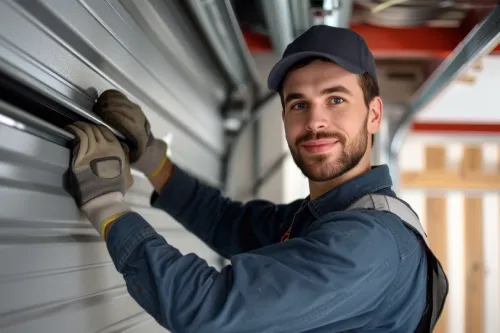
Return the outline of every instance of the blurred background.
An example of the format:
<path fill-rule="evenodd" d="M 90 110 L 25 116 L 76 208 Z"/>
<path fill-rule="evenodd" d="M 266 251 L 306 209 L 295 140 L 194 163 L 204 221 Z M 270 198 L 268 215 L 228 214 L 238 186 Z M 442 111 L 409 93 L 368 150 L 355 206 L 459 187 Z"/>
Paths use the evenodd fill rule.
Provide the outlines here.
<path fill-rule="evenodd" d="M 500 213 L 498 192 L 500 188 L 500 112 L 498 104 L 500 69 L 500 8 L 495 0 L 320 0 L 1 0 L 0 5 L 0 266 L 0 333 L 111 332 L 166 332 L 129 297 L 122 279 L 115 270 L 103 242 L 81 216 L 65 185 L 64 178 L 70 157 L 69 144 L 72 136 L 62 128 L 75 120 L 85 120 L 100 124 L 104 122 L 92 113 L 92 105 L 98 94 L 111 87 L 123 91 L 146 111 L 154 134 L 169 142 L 171 159 L 190 173 L 237 200 L 266 199 L 282 204 L 309 195 L 307 182 L 291 159 L 284 137 L 279 97 L 267 91 L 266 77 L 290 41 L 314 24 L 349 27 L 363 36 L 376 57 L 385 115 L 373 154 L 373 164 L 389 164 L 397 193 L 411 204 L 422 220 L 433 248 L 449 276 L 450 288 L 447 305 L 435 333 L 494 333 L 500 331 Z M 134 172 L 136 181 L 126 200 L 174 245 L 184 253 L 195 252 L 219 270 L 226 262 L 165 214 L 149 207 L 151 188 L 146 179 Z"/>

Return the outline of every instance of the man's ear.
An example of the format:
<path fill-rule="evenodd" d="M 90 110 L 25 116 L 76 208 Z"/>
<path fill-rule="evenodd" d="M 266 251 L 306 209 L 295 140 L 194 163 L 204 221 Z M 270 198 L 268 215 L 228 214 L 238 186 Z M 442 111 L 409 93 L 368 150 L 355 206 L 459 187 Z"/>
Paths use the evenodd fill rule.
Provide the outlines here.
<path fill-rule="evenodd" d="M 380 127 L 381 121 L 383 114 L 383 104 L 382 99 L 378 96 L 376 96 L 370 103 L 368 112 L 369 112 L 367 125 L 367 129 L 368 133 L 373 134 L 378 132 Z"/>
<path fill-rule="evenodd" d="M 282 113 L 282 120 L 284 121 L 285 112 L 283 108 Z"/>

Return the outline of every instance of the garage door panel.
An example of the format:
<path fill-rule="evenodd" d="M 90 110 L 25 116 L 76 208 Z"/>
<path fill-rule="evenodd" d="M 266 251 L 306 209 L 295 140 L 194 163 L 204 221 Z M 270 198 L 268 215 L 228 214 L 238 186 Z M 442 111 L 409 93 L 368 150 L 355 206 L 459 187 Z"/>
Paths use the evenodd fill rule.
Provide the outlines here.
<path fill-rule="evenodd" d="M 133 100 L 141 105 L 151 122 L 153 133 L 160 137 L 172 135 L 172 158 L 194 174 L 217 186 L 220 173 L 220 158 L 224 148 L 223 128 L 219 108 L 225 96 L 225 89 L 215 78 L 211 83 L 201 85 L 186 77 L 182 67 L 165 53 L 160 51 L 144 32 L 118 3 L 114 2 L 112 7 L 105 1 L 47 1 L 0 1 L 0 69 L 32 87 L 88 119 L 96 116 L 90 111 L 96 95 L 106 89 L 113 88 L 121 89 Z M 200 170 L 193 166 L 203 164 L 207 167 Z M 118 16 L 117 9 L 122 10 Z"/>
<path fill-rule="evenodd" d="M 17 326 L 23 327 L 28 320 L 37 322 L 37 332 L 51 332 L 56 326 L 62 333 L 67 317 L 74 317 L 82 324 L 73 328 L 72 332 L 88 332 L 90 328 L 84 329 L 92 322 L 92 332 L 107 326 L 115 326 L 119 320 L 128 320 L 128 317 L 141 311 L 134 302 L 128 302 L 129 296 L 125 288 L 123 278 L 116 271 L 107 254 L 105 245 L 96 237 L 92 237 L 90 242 L 78 242 L 78 237 L 74 237 L 74 242 L 58 243 L 48 236 L 44 244 L 21 245 L 10 247 L 0 246 L 0 258 L 9 270 L 0 274 L 0 299 L 9 301 L 0 303 L 0 328 L 3 330 Z M 207 251 L 203 244 L 190 235 L 183 236 L 179 233 L 162 233 L 172 245 L 177 246 L 184 253 Z M 203 256 L 209 265 L 217 265 L 216 256 L 212 255 Z M 47 326 L 47 330 L 42 329 L 47 316 L 52 317 L 53 321 Z M 120 313 L 122 317 L 117 318 L 111 313 Z M 101 316 L 103 311 L 110 315 Z M 29 235 L 24 239 L 29 242 Z M 95 308 L 102 309 L 96 312 Z M 36 332 L 31 330 L 23 332 Z"/>
<path fill-rule="evenodd" d="M 12 313 L 2 317 L 1 324 L 2 332 L 14 333 L 37 332 L 43 333 L 62 332 L 73 332 L 77 333 L 92 332 L 124 332 L 112 328 L 125 328 L 142 323 L 147 323 L 151 322 L 146 313 L 142 312 L 137 303 L 126 293 L 126 287 L 123 286 L 96 294 L 49 304 L 42 304 L 18 313 Z M 57 324 L 57 332 L 53 329 L 55 320 Z M 116 312 L 117 307 L 121 310 Z"/>
<path fill-rule="evenodd" d="M 0 274 L 0 331 L 9 333 L 28 332 L 46 333 L 61 332 L 147 332 L 164 331 L 149 315 L 145 315 L 129 295 L 126 289 L 123 278 L 116 270 L 107 251 L 106 245 L 82 215 L 64 184 L 70 160 L 70 149 L 22 130 L 22 123 L 16 128 L 0 123 L 0 262 L 3 268 Z M 171 244 L 179 249 L 182 254 L 196 253 L 210 265 L 219 268 L 218 256 L 165 212 L 151 207 L 149 201 L 153 188 L 144 177 L 134 172 L 135 183 L 125 197 L 132 209 L 140 214 Z"/>

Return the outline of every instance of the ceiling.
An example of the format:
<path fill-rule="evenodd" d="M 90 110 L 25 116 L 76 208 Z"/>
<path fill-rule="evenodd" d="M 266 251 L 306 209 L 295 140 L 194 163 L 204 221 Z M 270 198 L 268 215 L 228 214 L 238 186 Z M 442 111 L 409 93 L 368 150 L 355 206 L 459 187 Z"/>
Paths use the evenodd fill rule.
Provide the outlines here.
<path fill-rule="evenodd" d="M 313 24 L 333 24 L 337 22 L 339 26 L 348 26 L 363 36 L 376 58 L 382 95 L 387 101 L 404 101 L 411 97 L 428 77 L 478 23 L 494 9 L 499 1 L 487 0 L 396 0 L 391 1 L 375 0 L 332 0 L 328 1 L 288 0 L 261 1 L 257 0 L 233 0 L 232 3 L 247 45 L 253 54 L 273 52 L 279 56 L 288 43 Z M 467 76 L 461 77 L 468 84 L 475 84 L 475 79 Z M 335 11 L 335 3 L 344 3 L 343 7 Z M 500 46 L 491 53 L 500 54 Z"/>

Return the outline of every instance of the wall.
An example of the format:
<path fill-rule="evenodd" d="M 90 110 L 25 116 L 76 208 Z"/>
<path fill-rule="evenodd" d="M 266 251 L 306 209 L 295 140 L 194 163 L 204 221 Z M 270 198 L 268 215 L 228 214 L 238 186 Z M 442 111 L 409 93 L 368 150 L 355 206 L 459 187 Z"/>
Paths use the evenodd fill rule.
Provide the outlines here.
<path fill-rule="evenodd" d="M 269 172 L 273 165 L 287 150 L 283 125 L 281 111 L 282 109 L 280 100 L 278 95 L 277 95 L 263 107 L 260 123 L 259 140 L 260 141 L 259 148 L 260 159 L 259 168 L 259 178 L 267 174 L 270 176 L 267 180 L 260 188 L 258 192 L 258 198 L 284 203 L 285 177 L 283 170 L 283 166 L 277 169 L 270 175 Z"/>
<path fill-rule="evenodd" d="M 416 119 L 419 121 L 428 121 L 433 122 L 437 121 L 452 122 L 500 122 L 500 113 L 498 110 L 498 79 L 500 76 L 500 57 L 497 55 L 491 55 L 483 58 L 478 69 L 471 68 L 467 73 L 475 78 L 472 83 L 467 83 L 459 81 L 453 83 L 440 94 L 424 109 L 418 114 Z"/>
<path fill-rule="evenodd" d="M 226 194 L 235 200 L 247 201 L 251 196 L 250 192 L 253 180 L 252 176 L 253 156 L 253 133 L 251 125 L 241 134 L 236 143 L 234 150 L 234 154 L 231 159 L 228 174 L 228 181 L 225 195 Z"/>

